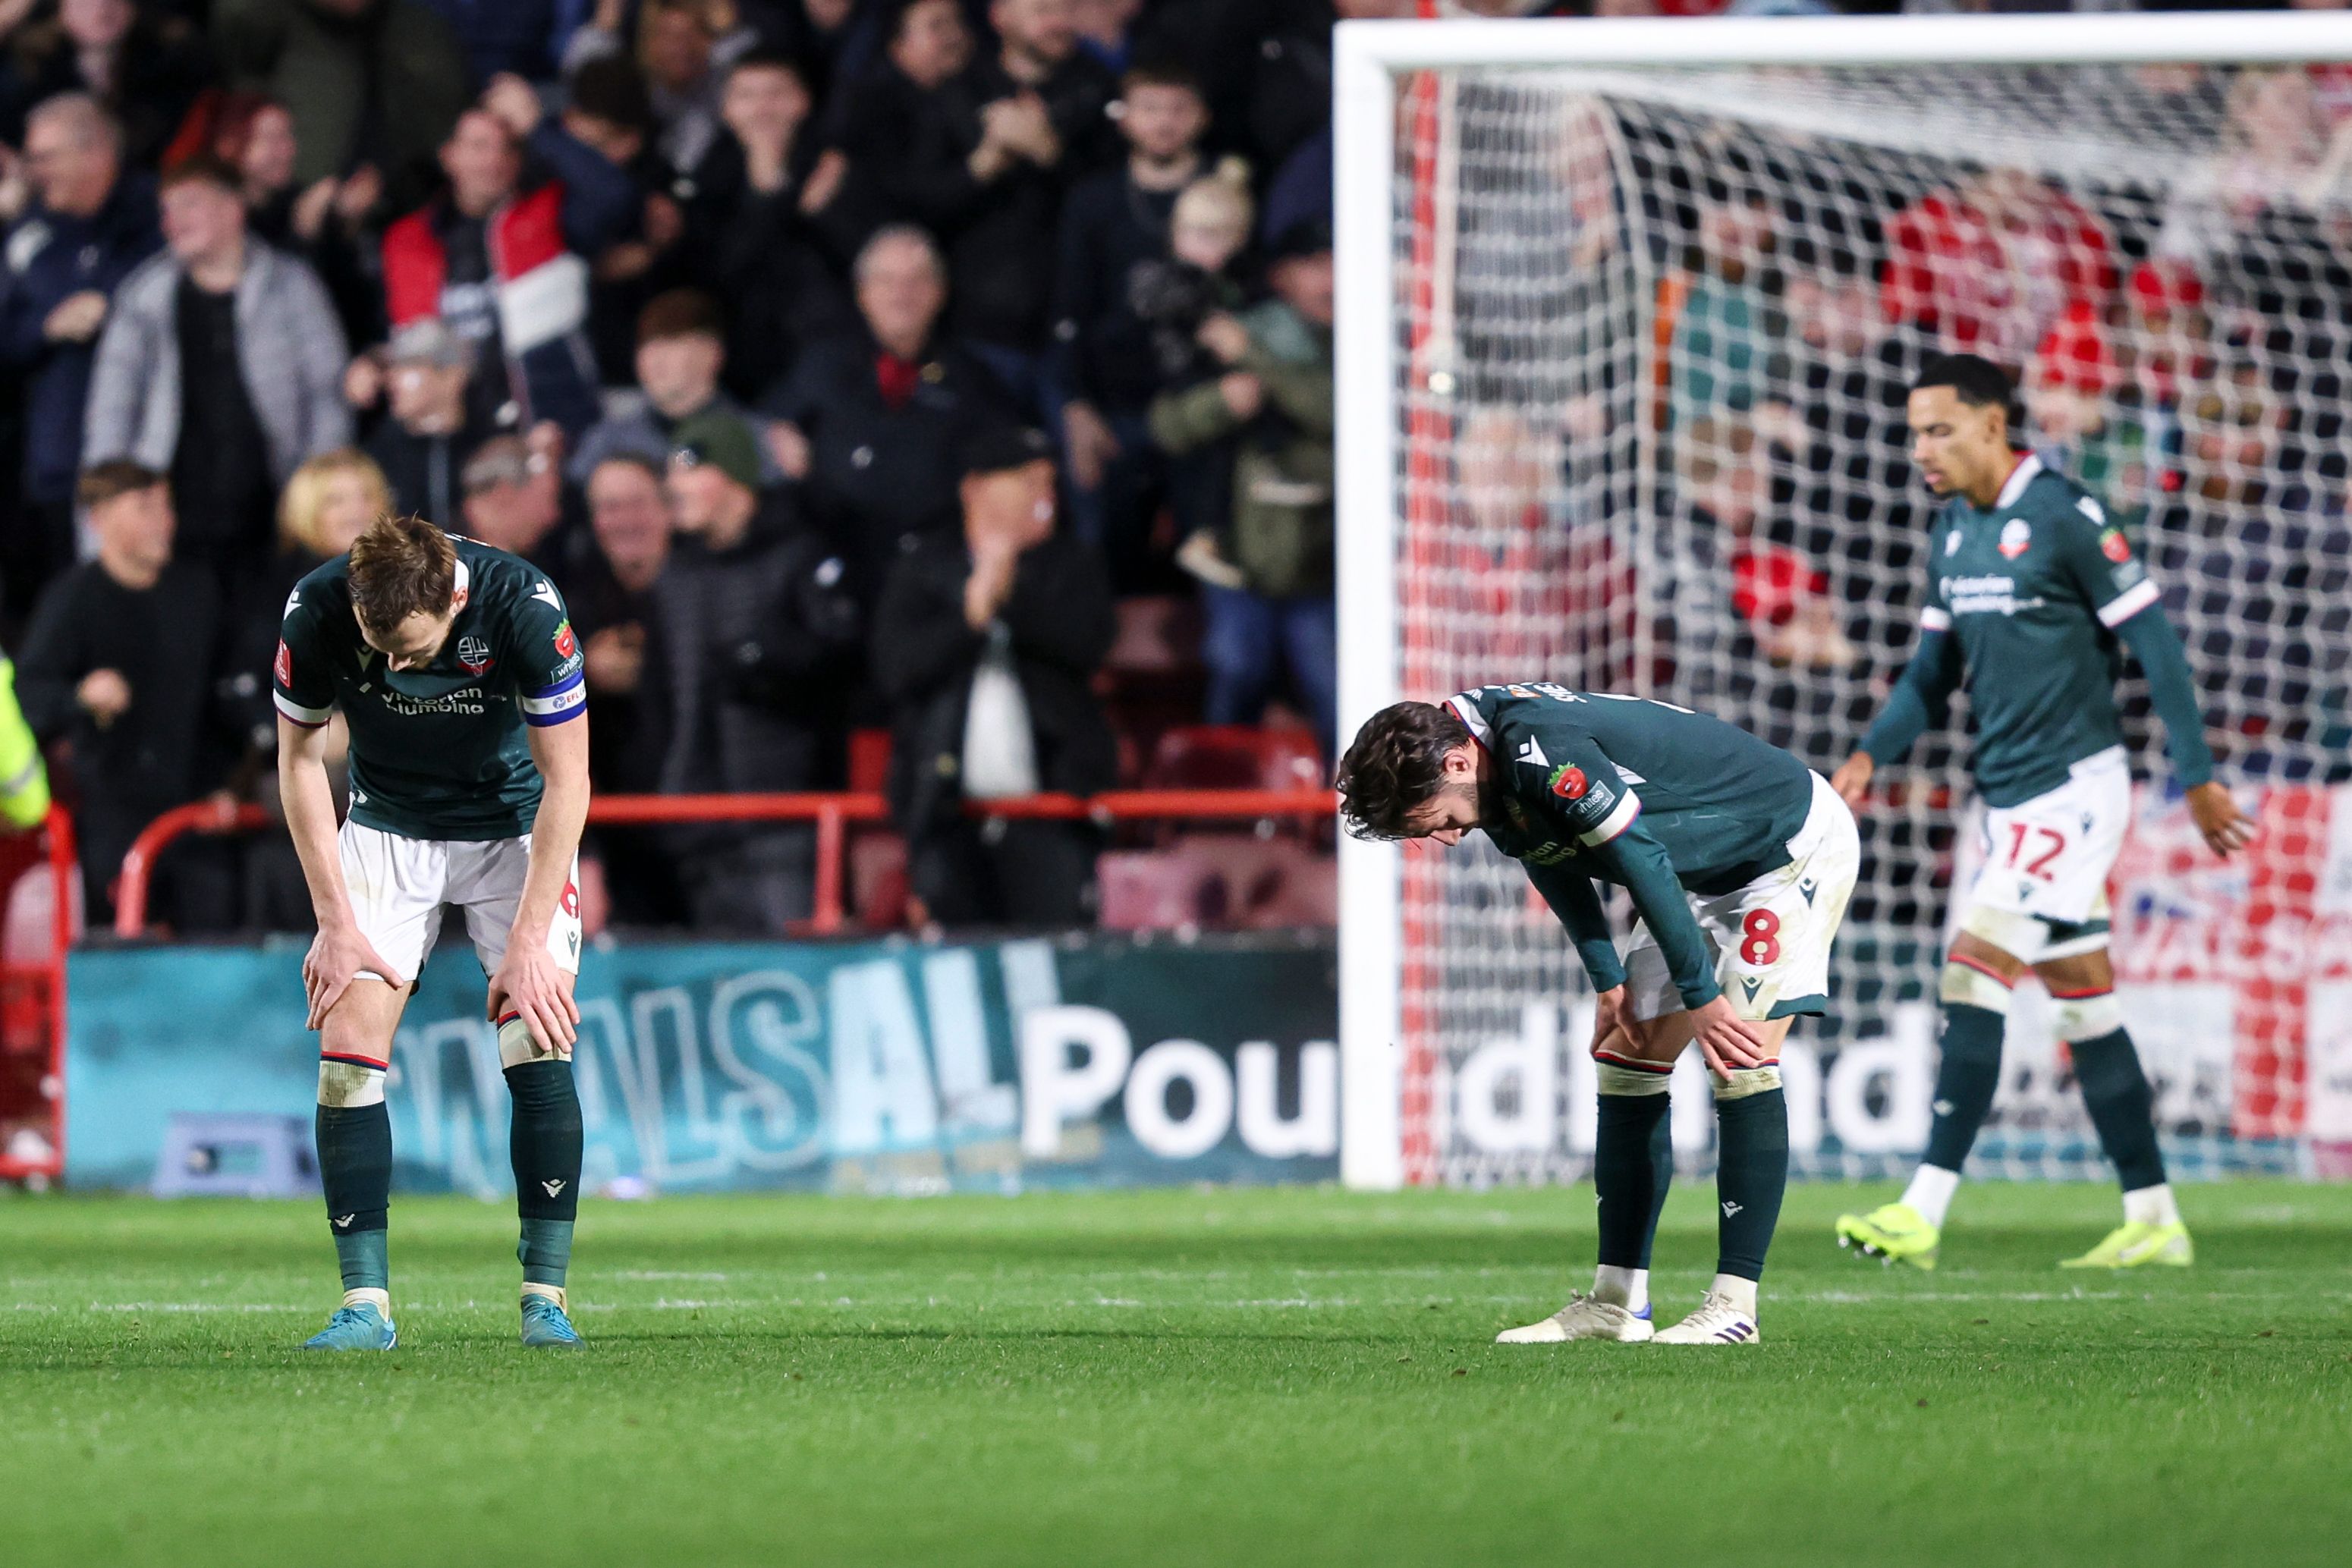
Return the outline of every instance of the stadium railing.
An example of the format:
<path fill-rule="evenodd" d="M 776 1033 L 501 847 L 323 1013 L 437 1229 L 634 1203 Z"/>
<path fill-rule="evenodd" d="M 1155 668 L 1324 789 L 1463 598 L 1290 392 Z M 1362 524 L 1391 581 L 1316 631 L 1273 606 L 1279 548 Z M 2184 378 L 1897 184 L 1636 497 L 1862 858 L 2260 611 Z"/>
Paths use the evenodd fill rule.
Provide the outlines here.
<path fill-rule="evenodd" d="M 806 822 L 814 825 L 816 838 L 813 912 L 801 935 L 835 936 L 851 929 L 846 908 L 847 841 L 853 825 L 887 823 L 888 803 L 879 793 L 766 793 L 698 795 L 605 795 L 591 800 L 589 826 L 643 826 L 724 821 Z M 1113 790 L 1087 797 L 1053 793 L 966 803 L 970 816 L 1012 820 L 1090 820 L 1102 824 L 1331 817 L 1337 799 L 1328 789 Z M 190 832 L 212 834 L 263 831 L 279 820 L 258 806 L 201 800 L 163 812 L 139 835 L 125 856 L 116 894 L 115 934 L 132 939 L 146 935 L 149 893 L 156 862 L 171 842 Z"/>
<path fill-rule="evenodd" d="M 48 1128 L 42 1153 L 27 1157 L 0 1147 L 0 1181 L 47 1180 L 62 1175 L 64 1154 L 63 1121 L 66 1028 L 66 961 L 74 936 L 78 858 L 72 819 L 67 810 L 53 804 L 43 825 L 44 847 L 10 864 L 21 870 L 42 862 L 51 883 L 47 949 L 35 959 L 12 954 L 0 964 L 0 1068 L 7 1071 L 9 1082 L 0 1085 L 0 1113 L 18 1121 L 18 1064 L 27 1057 L 37 1058 L 37 1080 L 26 1100 L 47 1107 Z"/>

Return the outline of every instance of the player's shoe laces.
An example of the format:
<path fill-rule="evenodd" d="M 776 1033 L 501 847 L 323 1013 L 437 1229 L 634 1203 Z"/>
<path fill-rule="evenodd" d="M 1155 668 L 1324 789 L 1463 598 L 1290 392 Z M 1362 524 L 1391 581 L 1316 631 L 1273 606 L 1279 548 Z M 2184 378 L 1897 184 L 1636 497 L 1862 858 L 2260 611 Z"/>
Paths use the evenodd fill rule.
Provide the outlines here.
<path fill-rule="evenodd" d="M 1645 1305 L 1638 1313 L 1578 1291 L 1561 1310 L 1537 1322 L 1504 1331 L 1496 1336 L 1496 1343 L 1549 1343 L 1589 1339 L 1634 1343 L 1650 1340 L 1654 1333 L 1650 1308 Z"/>
<path fill-rule="evenodd" d="M 1760 1343 L 1760 1333 L 1755 1317 L 1737 1305 L 1729 1296 L 1711 1290 L 1697 1309 L 1679 1323 L 1657 1332 L 1653 1342 L 1659 1344 L 1745 1344 Z"/>
<path fill-rule="evenodd" d="M 568 1317 L 564 1305 L 553 1298 L 530 1294 L 521 1299 L 520 1343 L 526 1347 L 568 1348 L 580 1346 L 583 1342 Z"/>
<path fill-rule="evenodd" d="M 337 1309 L 323 1330 L 305 1342 L 303 1349 L 327 1351 L 389 1351 L 398 1344 L 396 1325 L 373 1304 L 364 1302 Z"/>
<path fill-rule="evenodd" d="M 2158 1225 L 2143 1222 L 2127 1222 L 2106 1236 L 2099 1244 L 2083 1256 L 2061 1260 L 2062 1269 L 2128 1269 L 2148 1264 L 2186 1268 L 2193 1262 L 2193 1246 L 2184 1224 Z"/>
<path fill-rule="evenodd" d="M 1885 1205 L 1866 1215 L 1844 1215 L 1835 1222 L 1839 1246 L 1854 1249 L 1864 1257 L 1878 1259 L 1883 1264 L 1906 1263 L 1927 1271 L 1937 1267 L 1940 1233 L 1939 1227 L 1928 1224 L 1914 1207 L 1897 1202 Z"/>

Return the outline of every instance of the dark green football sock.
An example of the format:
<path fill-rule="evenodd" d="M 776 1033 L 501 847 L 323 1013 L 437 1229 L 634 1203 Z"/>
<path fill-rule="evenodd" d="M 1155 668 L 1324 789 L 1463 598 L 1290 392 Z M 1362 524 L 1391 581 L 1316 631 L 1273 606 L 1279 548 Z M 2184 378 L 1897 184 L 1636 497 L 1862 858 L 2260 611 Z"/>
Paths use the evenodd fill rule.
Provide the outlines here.
<path fill-rule="evenodd" d="M 1718 1273 L 1759 1281 L 1777 1222 L 1788 1178 L 1789 1141 L 1786 1092 L 1778 1087 L 1734 1099 L 1718 1100 Z"/>
<path fill-rule="evenodd" d="M 504 1070 L 513 1101 L 510 1147 L 521 1229 L 518 1251 L 526 1282 L 562 1287 L 568 1271 L 583 1157 L 583 1121 L 571 1062 L 558 1059 L 521 1063 Z"/>
<path fill-rule="evenodd" d="M 1964 1003 L 1947 1001 L 1943 1006 L 1940 1061 L 1935 1086 L 1934 1113 L 1924 1164 L 1958 1173 L 1990 1109 L 1999 1082 L 2005 1018 L 2002 1013 Z"/>
<path fill-rule="evenodd" d="M 1600 1094 L 1593 1172 L 1598 1201 L 1599 1263 L 1604 1267 L 1648 1269 L 1653 1239 L 1673 1174 L 1668 1093 L 1642 1095 Z"/>
<path fill-rule="evenodd" d="M 2116 1168 L 2123 1190 L 2129 1192 L 2165 1184 L 2167 1176 L 2153 1120 L 2152 1092 L 2127 1031 L 2120 1028 L 2104 1036 L 2070 1044 L 2077 1081 L 2105 1152 Z"/>
<path fill-rule="evenodd" d="M 381 1102 L 352 1107 L 319 1106 L 315 1124 L 319 1167 L 344 1289 L 388 1289 L 388 1204 L 392 1163 L 392 1142 L 387 1105 Z"/>

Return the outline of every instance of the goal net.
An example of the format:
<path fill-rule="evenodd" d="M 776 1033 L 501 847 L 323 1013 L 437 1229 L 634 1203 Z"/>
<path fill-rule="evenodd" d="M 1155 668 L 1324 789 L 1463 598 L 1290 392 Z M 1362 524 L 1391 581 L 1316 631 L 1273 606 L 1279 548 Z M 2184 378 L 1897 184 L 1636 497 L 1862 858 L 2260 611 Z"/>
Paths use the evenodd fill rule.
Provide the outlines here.
<path fill-rule="evenodd" d="M 1932 503 L 1906 461 L 1906 383 L 1927 355 L 1969 349 L 2015 372 L 2028 444 L 2098 492 L 2147 559 L 2189 653 L 2222 776 L 2264 824 L 2258 847 L 2225 867 L 2190 828 L 2137 675 L 2120 693 L 2138 787 L 2134 833 L 2113 885 L 2119 987 L 2178 1175 L 2243 1168 L 2345 1174 L 2352 1138 L 2352 528 L 2346 507 L 2352 355 L 2352 70 L 2292 58 L 2230 65 L 2247 18 L 2176 60 L 2095 59 L 2150 17 L 2071 21 L 2079 63 L 1684 65 L 1633 59 L 1590 25 L 1494 26 L 1495 57 L 1476 63 L 1482 23 L 1434 24 L 1460 65 L 1381 70 L 1391 134 L 1377 162 L 1341 146 L 1342 405 L 1343 623 L 1352 722 L 1383 701 L 1528 678 L 1649 695 L 1726 717 L 1830 772 L 1854 747 L 1914 643 Z M 1393 904 L 1349 899 L 1348 1060 L 1396 1096 L 1394 1176 L 1465 1184 L 1581 1176 L 1592 1145 L 1589 992 L 1579 963 L 1517 868 L 1477 841 L 1455 852 L 1351 846 L 1353 888 L 1393 882 Z M 1926 1138 L 1935 1064 L 1936 981 L 1951 904 L 1979 858 L 1963 697 L 1951 721 L 1880 776 L 1862 821 L 1864 869 L 1836 956 L 1830 1016 L 1799 1023 L 1786 1062 L 1797 1168 L 1848 1177 L 1906 1170 Z M 2029 981 L 2009 1030 L 2000 1091 L 1972 1174 L 2085 1177 L 2105 1169 L 2042 996 Z M 1711 1163 L 1712 1112 L 1693 1052 L 1675 1088 L 1676 1148 L 1694 1169 Z M 1921 28 L 1875 21 L 1762 26 L 1877 29 L 1895 55 L 1917 52 Z"/>

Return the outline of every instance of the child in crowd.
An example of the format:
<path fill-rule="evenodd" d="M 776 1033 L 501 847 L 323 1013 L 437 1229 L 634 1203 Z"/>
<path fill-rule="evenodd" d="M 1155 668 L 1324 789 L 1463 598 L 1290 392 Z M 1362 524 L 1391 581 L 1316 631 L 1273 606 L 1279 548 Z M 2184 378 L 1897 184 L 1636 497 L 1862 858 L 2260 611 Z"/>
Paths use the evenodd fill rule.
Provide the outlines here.
<path fill-rule="evenodd" d="M 1201 336 L 1207 322 L 1240 308 L 1243 294 L 1230 274 L 1249 240 L 1255 217 L 1247 165 L 1230 157 L 1187 186 L 1173 206 L 1170 233 L 1171 263 L 1137 279 L 1137 312 L 1153 326 L 1153 343 L 1166 383 L 1172 388 L 1199 382 L 1223 371 Z M 1175 559 L 1192 577 L 1219 587 L 1238 589 L 1243 583 L 1224 535 L 1230 521 L 1218 454 L 1195 453 L 1171 455 L 1171 502 L 1183 537 Z M 1164 292 L 1169 307 L 1139 298 L 1154 287 Z"/>

